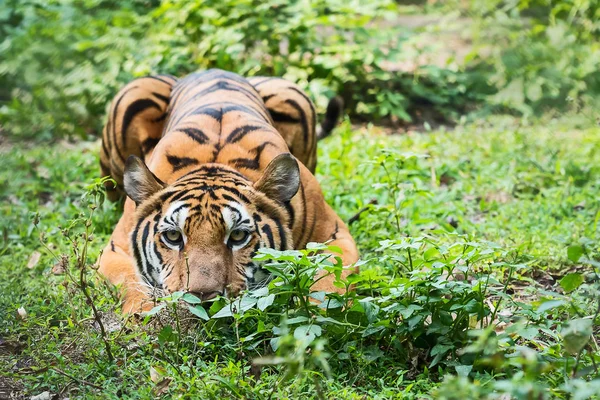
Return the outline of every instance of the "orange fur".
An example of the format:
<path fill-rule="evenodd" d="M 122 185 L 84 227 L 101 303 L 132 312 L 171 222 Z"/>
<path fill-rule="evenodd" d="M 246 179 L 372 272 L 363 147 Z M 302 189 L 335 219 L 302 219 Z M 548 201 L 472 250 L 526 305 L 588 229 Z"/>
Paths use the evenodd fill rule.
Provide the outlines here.
<path fill-rule="evenodd" d="M 263 246 L 285 249 L 302 249 L 309 242 L 327 242 L 342 249 L 341 257 L 344 265 L 351 265 L 359 259 L 356 246 L 346 226 L 324 200 L 319 184 L 312 173 L 316 165 L 316 113 L 308 97 L 293 84 L 278 78 L 253 78 L 249 80 L 219 69 L 190 75 L 178 81 L 170 76 L 146 77 L 131 82 L 115 97 L 104 132 L 101 159 L 102 174 L 111 176 L 118 184 L 108 193 L 111 199 L 118 198 L 124 188 L 128 193 L 122 217 L 100 259 L 100 272 L 115 284 L 122 284 L 126 291 L 123 311 L 130 312 L 148 308 L 152 287 L 157 286 L 167 292 L 186 290 L 205 296 L 225 291 L 234 294 L 255 281 L 260 267 L 251 261 L 254 251 Z M 338 291 L 329 276 L 313 285 L 315 290 Z M 235 241 L 234 237 L 246 237 L 244 246 Z M 127 159 L 131 155 L 142 157 L 146 165 L 134 158 Z"/>

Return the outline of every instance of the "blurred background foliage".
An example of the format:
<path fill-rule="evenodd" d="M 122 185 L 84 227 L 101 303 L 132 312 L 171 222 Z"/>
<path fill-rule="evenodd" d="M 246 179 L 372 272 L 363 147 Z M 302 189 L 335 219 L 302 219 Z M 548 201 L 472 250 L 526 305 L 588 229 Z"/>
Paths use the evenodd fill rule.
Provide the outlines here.
<path fill-rule="evenodd" d="M 235 71 L 244 75 L 281 75 L 308 89 L 321 107 L 336 92 L 344 97 L 349 113 L 363 120 L 408 124 L 450 123 L 492 112 L 508 112 L 531 117 L 548 111 L 593 105 L 600 91 L 600 21 L 600 3 L 594 0 L 451 0 L 447 1 L 337 0 L 208 0 L 204 1 L 148 0 L 0 0 L 0 130 L 13 138 L 45 140 L 65 136 L 96 136 L 100 131 L 106 107 L 117 90 L 130 79 L 150 73 L 169 73 L 179 76 L 198 69 L 214 67 Z"/>

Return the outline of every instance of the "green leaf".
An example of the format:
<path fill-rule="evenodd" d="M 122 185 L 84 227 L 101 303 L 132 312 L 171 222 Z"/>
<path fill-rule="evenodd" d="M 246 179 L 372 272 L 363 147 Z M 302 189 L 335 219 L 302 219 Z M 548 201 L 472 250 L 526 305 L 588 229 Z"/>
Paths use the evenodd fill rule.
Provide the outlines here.
<path fill-rule="evenodd" d="M 458 376 L 464 377 L 468 377 L 473 367 L 472 365 L 456 365 L 455 368 L 456 371 Z"/>
<path fill-rule="evenodd" d="M 541 314 L 542 314 L 550 310 L 561 306 L 566 304 L 567 302 L 564 300 L 551 300 L 543 302 L 537 309 L 537 312 Z"/>
<path fill-rule="evenodd" d="M 184 297 L 185 293 L 186 295 L 187 293 L 183 291 L 176 291 L 167 296 L 166 296 L 163 298 L 164 300 L 172 303 L 175 302 L 179 301 L 180 299 Z"/>
<path fill-rule="evenodd" d="M 436 344 L 432 349 L 430 355 L 433 356 L 440 354 L 440 355 L 444 355 L 449 351 L 455 348 L 455 346 L 446 344 Z"/>
<path fill-rule="evenodd" d="M 307 317 L 303 316 L 301 316 L 292 318 L 286 320 L 287 325 L 291 325 L 302 322 L 305 322 L 309 320 Z"/>
<path fill-rule="evenodd" d="M 580 273 L 569 273 L 558 282 L 565 292 L 570 292 L 576 289 L 584 282 L 584 276 Z"/>
<path fill-rule="evenodd" d="M 233 316 L 232 312 L 232 308 L 231 304 L 227 304 L 211 317 L 213 319 L 217 319 L 222 318 L 229 317 Z"/>
<path fill-rule="evenodd" d="M 325 301 L 325 297 L 326 293 L 323 291 L 319 291 L 317 292 L 312 292 L 309 294 L 309 298 L 310 297 L 320 302 L 321 302 Z"/>
<path fill-rule="evenodd" d="M 326 323 L 330 323 L 340 325 L 344 325 L 343 323 L 334 319 L 330 317 L 324 317 L 319 315 L 314 319 L 318 322 L 324 324 Z"/>
<path fill-rule="evenodd" d="M 166 303 L 161 303 L 150 310 L 142 314 L 142 315 L 146 317 L 154 315 L 161 311 L 162 309 L 166 307 Z"/>
<path fill-rule="evenodd" d="M 344 304 L 338 300 L 334 298 L 329 298 L 324 300 L 320 305 L 319 303 L 319 308 L 326 309 L 334 309 L 341 308 Z"/>
<path fill-rule="evenodd" d="M 190 293 L 186 293 L 182 296 L 182 300 L 188 303 L 189 304 L 199 304 L 203 301 L 201 299 L 194 295 Z"/>
<path fill-rule="evenodd" d="M 527 340 L 532 340 L 538 335 L 539 331 L 537 328 L 531 327 L 530 327 L 519 330 L 517 333 L 523 338 Z"/>
<path fill-rule="evenodd" d="M 250 292 L 249 294 L 253 297 L 258 298 L 266 296 L 269 294 L 269 290 L 268 287 L 264 287 L 257 289 Z"/>
<path fill-rule="evenodd" d="M 401 309 L 400 313 L 404 319 L 407 319 L 411 317 L 414 312 L 419 311 L 423 309 L 424 308 L 420 306 L 415 304 L 409 304 L 408 306 Z"/>
<path fill-rule="evenodd" d="M 169 342 L 174 342 L 176 338 L 176 336 L 173 331 L 173 328 L 169 325 L 165 325 L 161 330 L 158 336 L 159 343 L 163 344 Z"/>
<path fill-rule="evenodd" d="M 263 311 L 268 307 L 273 304 L 275 298 L 275 294 L 269 294 L 268 296 L 259 298 L 257 304 L 257 308 L 262 311 Z"/>
<path fill-rule="evenodd" d="M 233 301 L 225 306 L 211 317 L 215 319 L 233 316 L 233 314 L 242 314 L 251 308 L 260 300 L 246 295 Z"/>
<path fill-rule="evenodd" d="M 592 328 L 593 324 L 592 319 L 586 318 L 570 320 L 567 326 L 562 329 L 561 334 L 563 337 L 565 350 L 571 354 L 576 354 L 583 349 L 590 339 L 593 332 Z"/>
<path fill-rule="evenodd" d="M 567 250 L 568 259 L 573 262 L 578 262 L 581 257 L 584 253 L 584 251 L 583 246 L 577 245 L 572 245 L 574 246 L 569 246 Z"/>
<path fill-rule="evenodd" d="M 201 319 L 206 321 L 210 319 L 205 309 L 201 305 L 195 306 L 189 305 L 188 308 L 190 312 Z"/>
<path fill-rule="evenodd" d="M 369 325 L 363 332 L 362 337 L 364 338 L 372 335 L 381 331 L 385 329 L 385 326 L 379 325 L 378 326 L 374 325 Z"/>
<path fill-rule="evenodd" d="M 361 300 L 360 303 L 365 311 L 366 316 L 369 322 L 371 323 L 375 322 L 378 318 L 378 315 L 380 308 L 379 306 L 368 300 Z"/>
<path fill-rule="evenodd" d="M 316 337 L 321 336 L 322 332 L 322 328 L 318 325 L 303 325 L 296 328 L 294 332 L 294 337 L 299 340 L 308 343 L 312 342 Z"/>
<path fill-rule="evenodd" d="M 384 356 L 384 352 L 377 346 L 375 345 L 371 345 L 364 351 L 363 356 L 362 354 L 364 360 L 368 363 L 375 361 L 381 357 Z"/>

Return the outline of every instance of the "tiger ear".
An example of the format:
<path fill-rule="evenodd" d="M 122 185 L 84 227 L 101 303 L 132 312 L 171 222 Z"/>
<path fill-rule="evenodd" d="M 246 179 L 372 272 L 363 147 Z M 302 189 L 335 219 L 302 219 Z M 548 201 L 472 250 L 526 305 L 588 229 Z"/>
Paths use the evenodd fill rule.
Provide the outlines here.
<path fill-rule="evenodd" d="M 134 155 L 130 155 L 127 160 L 124 175 L 124 188 L 127 195 L 138 205 L 146 199 L 158 191 L 164 188 L 164 183 L 157 178 L 148 168 L 140 158 Z"/>
<path fill-rule="evenodd" d="M 277 156 L 270 162 L 259 179 L 254 185 L 256 189 L 264 193 L 270 198 L 283 202 L 290 201 L 298 191 L 300 183 L 300 172 L 297 160 L 289 153 L 285 153 Z"/>

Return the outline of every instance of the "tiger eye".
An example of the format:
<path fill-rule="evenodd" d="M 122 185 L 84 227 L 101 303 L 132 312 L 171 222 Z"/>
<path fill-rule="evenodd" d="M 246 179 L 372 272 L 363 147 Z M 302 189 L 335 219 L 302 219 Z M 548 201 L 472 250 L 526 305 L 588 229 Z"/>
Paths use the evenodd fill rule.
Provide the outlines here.
<path fill-rule="evenodd" d="M 232 244 L 238 244 L 244 241 L 245 241 L 249 234 L 249 232 L 243 230 L 237 229 L 236 229 L 232 231 L 231 232 L 229 236 L 229 241 L 234 243 Z"/>
<path fill-rule="evenodd" d="M 170 230 L 165 232 L 164 233 L 163 235 L 167 241 L 172 244 L 179 245 L 182 240 L 182 233 L 176 230 Z"/>

